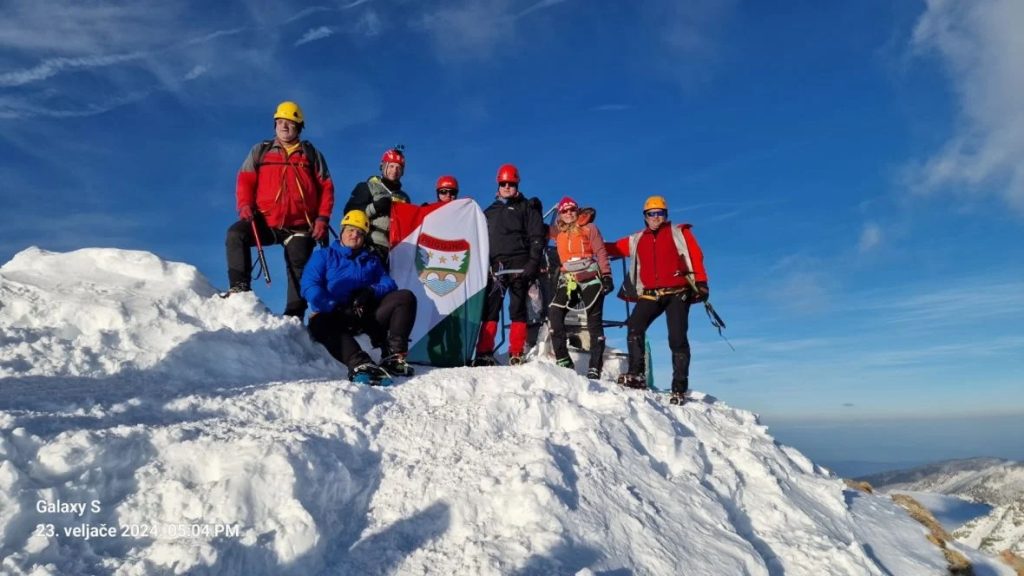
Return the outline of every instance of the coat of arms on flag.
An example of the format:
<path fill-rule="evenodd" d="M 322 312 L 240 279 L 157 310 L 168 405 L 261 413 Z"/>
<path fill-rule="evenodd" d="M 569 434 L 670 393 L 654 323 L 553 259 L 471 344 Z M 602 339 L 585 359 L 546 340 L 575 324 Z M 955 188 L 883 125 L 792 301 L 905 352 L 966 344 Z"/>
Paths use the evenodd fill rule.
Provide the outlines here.
<path fill-rule="evenodd" d="M 419 274 L 419 280 L 425 287 L 438 296 L 444 296 L 450 293 L 460 286 L 465 280 L 470 261 L 470 243 L 464 239 L 450 240 L 438 238 L 421 232 L 418 241 L 416 260 L 416 267 Z"/>

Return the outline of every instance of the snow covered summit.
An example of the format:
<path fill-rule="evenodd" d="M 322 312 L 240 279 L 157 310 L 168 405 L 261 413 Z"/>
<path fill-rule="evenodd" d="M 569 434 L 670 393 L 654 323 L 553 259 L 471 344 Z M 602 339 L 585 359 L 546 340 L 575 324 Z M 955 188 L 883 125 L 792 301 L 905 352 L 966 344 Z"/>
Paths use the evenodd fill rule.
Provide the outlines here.
<path fill-rule="evenodd" d="M 95 249 L 59 254 L 29 248 L 0 270 L 0 574 L 452 574 L 931 575 L 945 573 L 945 562 L 918 526 L 886 498 L 854 492 L 795 450 L 775 443 L 754 415 L 704 395 L 683 408 L 668 406 L 658 394 L 627 391 L 538 361 L 521 367 L 430 369 L 387 390 L 355 386 L 296 321 L 273 316 L 250 294 L 222 300 L 192 266 L 166 262 L 148 253 Z"/>

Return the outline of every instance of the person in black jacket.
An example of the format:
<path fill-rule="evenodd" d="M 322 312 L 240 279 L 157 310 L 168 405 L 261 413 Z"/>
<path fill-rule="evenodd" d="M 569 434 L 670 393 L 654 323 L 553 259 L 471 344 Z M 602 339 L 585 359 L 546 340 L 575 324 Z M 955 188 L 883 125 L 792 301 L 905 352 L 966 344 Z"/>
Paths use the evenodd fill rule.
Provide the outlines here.
<path fill-rule="evenodd" d="M 404 174 L 405 163 L 404 148 L 400 145 L 386 151 L 382 156 L 380 166 L 381 176 L 373 176 L 355 186 L 344 208 L 345 215 L 353 210 L 360 210 L 366 213 L 370 222 L 370 232 L 367 238 L 367 248 L 372 249 L 381 259 L 387 270 L 390 245 L 389 235 L 390 231 L 390 214 L 392 202 L 410 202 L 410 196 L 402 190 L 401 178 Z"/>
<path fill-rule="evenodd" d="M 546 234 L 541 215 L 533 209 L 519 191 L 520 176 L 517 168 L 509 163 L 499 167 L 497 176 L 498 188 L 495 202 L 484 211 L 488 226 L 490 250 L 490 274 L 486 290 L 483 324 L 476 348 L 475 366 L 495 365 L 494 344 L 498 328 L 498 321 L 506 290 L 510 295 L 509 313 L 511 322 L 509 338 L 509 365 L 522 364 L 527 333 L 527 292 L 532 281 L 538 275 Z"/>

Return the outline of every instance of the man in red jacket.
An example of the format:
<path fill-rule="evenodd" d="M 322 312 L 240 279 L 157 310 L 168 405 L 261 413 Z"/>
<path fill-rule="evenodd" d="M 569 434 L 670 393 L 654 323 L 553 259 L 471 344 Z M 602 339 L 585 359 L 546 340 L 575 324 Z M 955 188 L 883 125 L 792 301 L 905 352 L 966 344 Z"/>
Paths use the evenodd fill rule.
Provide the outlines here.
<path fill-rule="evenodd" d="M 618 382 L 629 387 L 642 388 L 646 386 L 644 344 L 646 331 L 657 317 L 666 312 L 673 371 L 671 404 L 683 404 L 688 387 L 690 349 L 687 335 L 690 304 L 708 299 L 709 291 L 702 253 L 689 224 L 673 226 L 668 219 L 667 203 L 662 196 L 652 196 L 645 201 L 643 211 L 646 227 L 641 231 L 607 246 L 610 256 L 627 256 L 631 259 L 630 278 L 636 288 L 638 302 L 627 322 L 627 340 L 629 360 L 628 372 L 620 376 Z"/>
<path fill-rule="evenodd" d="M 255 144 L 237 174 L 236 199 L 239 218 L 227 231 L 226 248 L 230 293 L 250 291 L 252 260 L 250 249 L 254 246 L 253 223 L 263 245 L 282 244 L 288 273 L 288 294 L 284 314 L 303 318 L 307 305 L 301 295 L 299 284 L 303 270 L 314 248 L 314 242 L 326 242 L 328 238 L 328 225 L 334 202 L 334 187 L 324 156 L 307 141 L 300 141 L 299 136 L 304 127 L 304 116 L 297 103 L 286 101 L 279 105 L 274 116 L 276 138 Z"/>

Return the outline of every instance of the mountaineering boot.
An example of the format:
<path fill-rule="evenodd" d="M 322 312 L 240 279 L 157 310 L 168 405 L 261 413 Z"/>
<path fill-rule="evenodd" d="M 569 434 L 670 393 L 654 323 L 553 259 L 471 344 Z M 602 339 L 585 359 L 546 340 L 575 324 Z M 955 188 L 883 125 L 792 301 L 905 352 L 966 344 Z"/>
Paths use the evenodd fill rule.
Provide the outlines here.
<path fill-rule="evenodd" d="M 520 353 L 521 354 L 514 354 L 509 356 L 509 366 L 517 366 L 522 365 L 525 361 L 525 355 Z"/>
<path fill-rule="evenodd" d="M 557 366 L 570 369 L 574 369 L 575 368 L 573 360 L 569 357 L 564 357 L 566 358 L 561 358 L 556 360 Z"/>
<path fill-rule="evenodd" d="M 393 376 L 411 377 L 414 373 L 413 369 L 406 361 L 406 355 L 401 353 L 395 353 L 383 358 L 378 366 Z"/>
<path fill-rule="evenodd" d="M 492 353 L 478 353 L 474 359 L 470 362 L 470 366 L 475 367 L 479 367 L 496 366 L 497 362 Z"/>
<path fill-rule="evenodd" d="M 234 294 L 237 294 L 247 292 L 251 292 L 251 288 L 249 283 L 245 282 L 240 282 L 233 285 L 225 292 L 219 294 L 221 298 L 227 298 Z"/>
<path fill-rule="evenodd" d="M 617 383 L 626 387 L 636 389 L 646 389 L 647 387 L 645 377 L 640 375 L 625 373 L 618 376 Z"/>
<path fill-rule="evenodd" d="M 599 380 L 601 376 L 601 370 L 596 368 L 589 368 L 587 374 L 587 379 Z"/>
<path fill-rule="evenodd" d="M 366 363 L 358 366 L 349 372 L 349 380 L 354 383 L 358 384 L 374 386 L 390 386 L 393 382 L 389 374 L 380 367 L 372 363 Z"/>
<path fill-rule="evenodd" d="M 684 393 L 676 392 L 672 392 L 669 401 L 671 405 L 684 405 L 687 401 Z"/>

